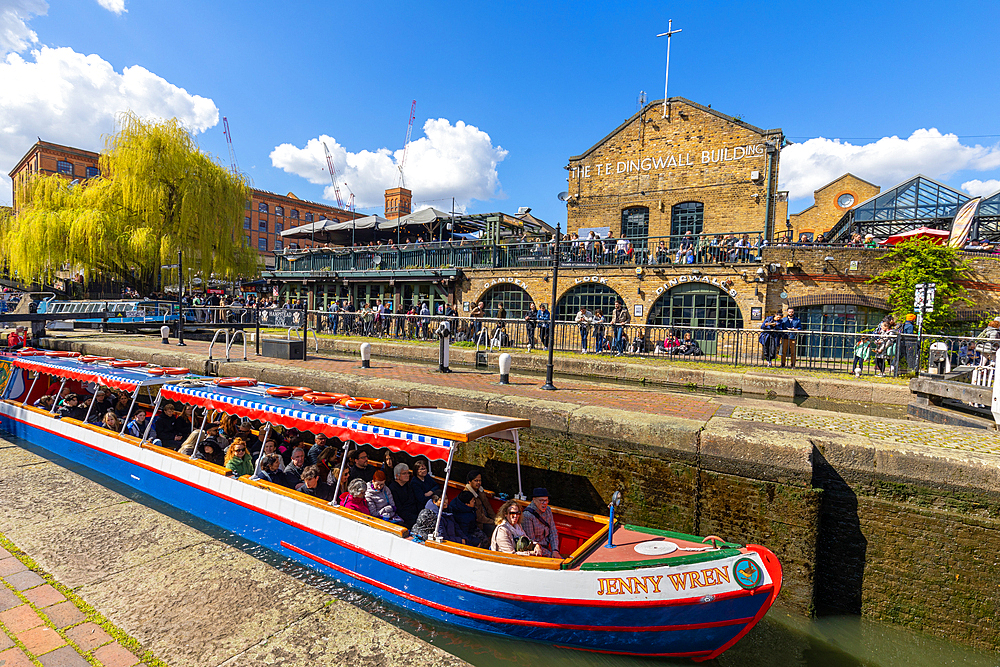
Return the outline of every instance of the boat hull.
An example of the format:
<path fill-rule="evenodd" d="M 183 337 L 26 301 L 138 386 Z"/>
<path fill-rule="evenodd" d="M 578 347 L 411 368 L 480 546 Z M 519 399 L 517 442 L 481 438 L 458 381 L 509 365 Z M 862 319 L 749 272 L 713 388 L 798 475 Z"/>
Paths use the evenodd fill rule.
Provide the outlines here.
<path fill-rule="evenodd" d="M 743 556 L 756 559 L 766 573 L 763 584 L 755 589 L 701 595 L 693 592 L 666 600 L 581 599 L 579 595 L 553 595 L 562 585 L 569 593 L 594 584 L 596 573 L 553 570 L 527 572 L 530 568 L 479 561 L 435 550 L 328 512 L 127 443 L 119 439 L 0 401 L 0 428 L 65 458 L 91 468 L 144 493 L 393 604 L 429 618 L 464 628 L 585 650 L 638 655 L 685 656 L 697 659 L 712 658 L 736 642 L 765 614 L 781 587 L 780 567 L 772 553 L 755 546 Z M 624 576 L 659 571 L 646 568 L 639 571 L 609 573 Z"/>

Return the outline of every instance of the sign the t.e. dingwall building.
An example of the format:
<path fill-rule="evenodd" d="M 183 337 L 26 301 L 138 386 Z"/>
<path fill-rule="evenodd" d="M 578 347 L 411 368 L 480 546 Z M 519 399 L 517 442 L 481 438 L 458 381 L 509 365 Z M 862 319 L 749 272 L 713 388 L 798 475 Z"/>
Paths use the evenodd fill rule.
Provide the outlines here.
<path fill-rule="evenodd" d="M 670 98 L 665 118 L 662 100 L 649 104 L 581 155 L 571 157 L 568 166 L 568 232 L 590 227 L 609 226 L 615 236 L 623 233 L 631 238 L 665 236 L 687 232 L 713 234 L 756 232 L 773 236 L 775 218 L 784 223 L 784 209 L 776 210 L 779 152 L 785 140 L 780 129 L 765 130 L 683 98 Z"/>

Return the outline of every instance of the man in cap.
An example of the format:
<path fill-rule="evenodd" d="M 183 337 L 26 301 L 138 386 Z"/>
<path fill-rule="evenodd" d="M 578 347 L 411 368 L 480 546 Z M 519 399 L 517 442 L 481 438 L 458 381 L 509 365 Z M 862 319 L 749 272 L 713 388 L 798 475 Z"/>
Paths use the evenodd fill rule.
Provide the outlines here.
<path fill-rule="evenodd" d="M 541 549 L 541 555 L 561 559 L 564 557 L 559 553 L 559 537 L 552 512 L 549 506 L 549 494 L 546 488 L 538 487 L 533 490 L 531 503 L 526 507 L 520 524 L 527 536 L 539 545 Z"/>
<path fill-rule="evenodd" d="M 906 361 L 908 370 L 912 372 L 918 372 L 916 357 L 917 350 L 915 332 L 916 334 L 916 315 L 911 313 L 906 316 L 901 329 L 902 356 Z"/>

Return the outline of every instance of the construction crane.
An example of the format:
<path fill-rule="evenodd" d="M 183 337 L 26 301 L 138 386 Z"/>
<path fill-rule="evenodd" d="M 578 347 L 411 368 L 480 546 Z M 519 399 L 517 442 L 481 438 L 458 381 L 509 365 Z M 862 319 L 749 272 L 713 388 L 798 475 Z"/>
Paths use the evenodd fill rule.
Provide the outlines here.
<path fill-rule="evenodd" d="M 232 141 L 231 134 L 228 123 L 227 117 L 223 117 L 224 128 L 224 132 L 227 142 L 231 166 L 231 170 L 235 176 L 240 174 L 240 173 Z"/>
<path fill-rule="evenodd" d="M 328 168 L 332 183 L 335 193 L 339 208 L 344 209 L 345 207 L 337 182 L 335 165 L 331 154 L 325 142 L 323 142 Z"/>
<path fill-rule="evenodd" d="M 404 171 L 408 150 L 408 146 L 410 142 L 413 124 L 415 117 L 415 110 L 416 100 L 413 100 L 411 106 L 406 137 L 404 144 L 404 151 L 403 156 L 398 166 L 400 174 L 399 187 L 405 187 L 404 175 Z"/>

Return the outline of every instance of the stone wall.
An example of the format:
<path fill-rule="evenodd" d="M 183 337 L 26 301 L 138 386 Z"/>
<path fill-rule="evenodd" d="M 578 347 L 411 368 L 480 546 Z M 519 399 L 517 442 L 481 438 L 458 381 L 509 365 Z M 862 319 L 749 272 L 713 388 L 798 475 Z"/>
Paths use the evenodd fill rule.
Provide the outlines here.
<path fill-rule="evenodd" d="M 828 231 L 843 215 L 846 211 L 879 193 L 880 187 L 848 173 L 815 191 L 813 204 L 801 212 L 787 216 L 793 232 L 792 239 L 796 241 L 801 232 L 812 232 L 817 236 Z M 848 194 L 852 199 L 849 205 L 841 207 L 840 198 Z"/>

